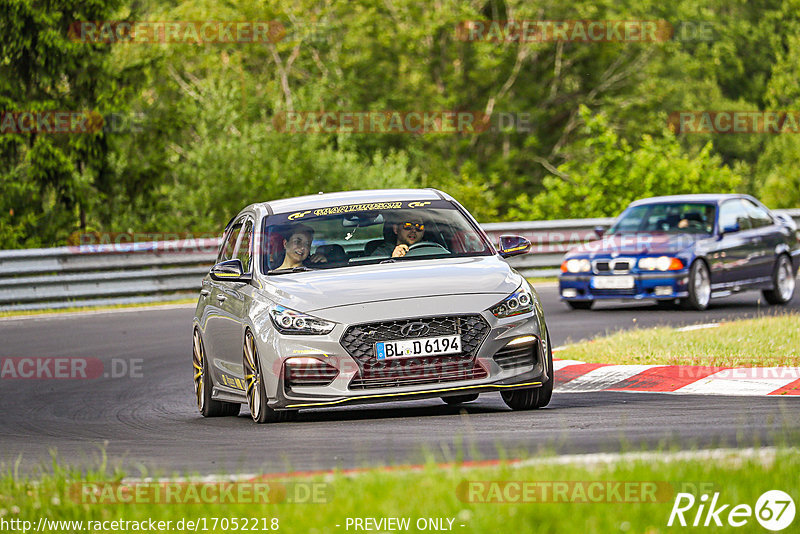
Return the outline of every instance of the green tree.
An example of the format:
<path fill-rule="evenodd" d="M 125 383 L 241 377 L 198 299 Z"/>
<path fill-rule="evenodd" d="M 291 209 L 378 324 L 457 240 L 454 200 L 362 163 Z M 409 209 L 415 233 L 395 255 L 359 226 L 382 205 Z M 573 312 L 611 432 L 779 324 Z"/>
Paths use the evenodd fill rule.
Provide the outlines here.
<path fill-rule="evenodd" d="M 544 180 L 545 191 L 532 197 L 524 194 L 517 198 L 518 207 L 514 208 L 513 216 L 522 219 L 549 219 L 615 216 L 632 200 L 646 197 L 675 194 L 735 191 L 741 184 L 740 175 L 721 163 L 719 156 L 713 155 L 710 143 L 693 156 L 685 154 L 674 136 L 667 130 L 658 138 L 644 134 L 636 145 L 632 145 L 612 130 L 604 114 L 592 116 L 587 108 L 583 107 L 580 112 L 585 125 L 585 139 L 577 142 L 571 151 L 581 156 L 554 169 L 554 175 Z"/>

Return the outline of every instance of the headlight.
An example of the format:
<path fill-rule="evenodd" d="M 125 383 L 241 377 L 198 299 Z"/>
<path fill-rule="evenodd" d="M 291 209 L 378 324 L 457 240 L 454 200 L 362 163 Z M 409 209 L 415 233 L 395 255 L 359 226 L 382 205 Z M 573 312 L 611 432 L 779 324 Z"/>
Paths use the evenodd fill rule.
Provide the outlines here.
<path fill-rule="evenodd" d="M 533 297 L 530 291 L 523 285 L 508 297 L 490 309 L 492 314 L 499 318 L 505 318 L 531 312 L 533 308 Z"/>
<path fill-rule="evenodd" d="M 568 272 L 572 273 L 587 272 L 591 270 L 591 265 L 588 259 L 569 259 L 562 263 L 561 268 L 561 272 Z"/>
<path fill-rule="evenodd" d="M 661 271 L 680 270 L 684 268 L 683 262 L 677 258 L 666 256 L 662 256 L 658 257 L 646 257 L 638 260 L 638 267 L 642 270 L 657 270 Z"/>
<path fill-rule="evenodd" d="M 270 309 L 270 317 L 274 325 L 281 333 L 288 334 L 315 334 L 319 335 L 329 333 L 335 326 L 334 322 L 327 321 L 305 314 L 289 309 L 279 305 L 276 305 Z"/>

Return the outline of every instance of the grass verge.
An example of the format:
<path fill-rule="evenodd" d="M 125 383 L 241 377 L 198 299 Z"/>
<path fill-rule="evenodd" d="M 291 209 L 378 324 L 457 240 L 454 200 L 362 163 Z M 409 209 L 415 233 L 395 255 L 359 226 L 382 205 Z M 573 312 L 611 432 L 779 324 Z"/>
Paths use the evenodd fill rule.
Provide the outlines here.
<path fill-rule="evenodd" d="M 190 298 L 186 298 L 163 301 L 123 304 L 95 306 L 74 307 L 51 309 L 8 311 L 0 311 L 0 318 L 9 317 L 32 316 L 52 314 L 99 311 L 103 311 L 119 309 L 153 307 L 184 304 L 193 304 L 197 302 L 197 298 Z"/>
<path fill-rule="evenodd" d="M 586 342 L 568 346 L 556 353 L 556 358 L 571 359 L 595 363 L 719 366 L 742 367 L 800 366 L 800 314 L 787 314 L 724 322 L 715 328 L 681 331 L 668 327 L 627 330 Z"/>
<path fill-rule="evenodd" d="M 542 284 L 554 284 L 558 283 L 558 277 L 538 277 L 540 278 L 532 277 L 527 278 L 529 283 L 535 287 Z"/>
<path fill-rule="evenodd" d="M 421 531 L 422 520 L 432 519 L 447 530 L 458 532 L 547 533 L 592 533 L 625 532 L 654 534 L 676 530 L 667 526 L 678 493 L 690 493 L 697 501 L 683 516 L 691 528 L 702 496 L 719 492 L 718 505 L 730 504 L 720 518 L 724 525 L 714 532 L 761 531 L 755 516 L 748 517 L 745 530 L 726 525 L 727 514 L 734 505 L 744 504 L 754 508 L 761 494 L 769 490 L 782 490 L 800 502 L 797 474 L 800 470 L 798 449 L 779 449 L 773 454 L 708 458 L 625 459 L 586 465 L 543 463 L 515 467 L 507 465 L 469 469 L 431 465 L 420 471 L 372 470 L 353 476 L 335 474 L 282 481 L 268 478 L 249 483 L 239 482 L 228 502 L 220 502 L 219 493 L 202 491 L 219 483 L 131 482 L 121 486 L 122 473 L 107 474 L 100 470 L 84 474 L 54 466 L 53 472 L 26 479 L 7 473 L 0 477 L 0 521 L 23 520 L 34 531 L 42 517 L 50 521 L 82 521 L 81 525 L 48 524 L 47 532 L 86 531 L 113 531 L 111 523 L 86 523 L 90 521 L 171 521 L 170 531 L 194 531 L 185 522 L 200 521 L 196 531 L 223 532 L 238 530 L 274 530 L 303 533 L 354 532 L 353 518 L 409 518 L 409 532 Z M 272 502 L 241 493 L 241 484 L 267 483 Z M 162 489 L 160 502 L 153 502 L 156 486 Z M 138 531 L 128 523 L 121 531 Z M 118 502 L 123 495 L 133 502 Z M 176 528 L 179 520 L 183 520 L 184 529 Z M 375 530 L 392 531 L 384 526 Z"/>

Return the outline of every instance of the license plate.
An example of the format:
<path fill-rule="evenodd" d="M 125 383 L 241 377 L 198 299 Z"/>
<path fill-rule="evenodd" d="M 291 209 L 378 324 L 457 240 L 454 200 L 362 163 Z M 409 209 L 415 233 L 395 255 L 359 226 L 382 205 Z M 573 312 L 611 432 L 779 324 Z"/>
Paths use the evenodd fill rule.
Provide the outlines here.
<path fill-rule="evenodd" d="M 423 338 L 408 340 L 384 341 L 375 343 L 375 352 L 377 360 L 382 360 L 394 358 L 414 357 L 435 355 L 452 354 L 461 352 L 461 339 L 459 335 L 446 336 Z"/>
<path fill-rule="evenodd" d="M 592 278 L 592 287 L 598 289 L 630 289 L 634 288 L 634 277 L 629 275 L 617 276 L 610 276 L 596 276 Z"/>

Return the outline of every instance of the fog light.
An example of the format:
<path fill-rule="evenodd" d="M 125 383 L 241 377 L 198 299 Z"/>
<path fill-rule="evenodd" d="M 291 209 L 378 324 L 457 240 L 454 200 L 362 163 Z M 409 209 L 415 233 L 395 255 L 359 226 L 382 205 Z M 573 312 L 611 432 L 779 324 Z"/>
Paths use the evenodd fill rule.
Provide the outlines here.
<path fill-rule="evenodd" d="M 657 296 L 663 296 L 672 295 L 673 291 L 673 290 L 672 286 L 656 286 L 654 289 L 654 294 Z"/>
<path fill-rule="evenodd" d="M 562 290 L 562 296 L 566 298 L 572 298 L 577 296 L 577 290 L 573 288 L 566 288 Z"/>
<path fill-rule="evenodd" d="M 512 346 L 529 343 L 534 342 L 538 339 L 534 336 L 522 336 L 517 338 L 516 338 L 509 342 L 506 346 Z"/>

